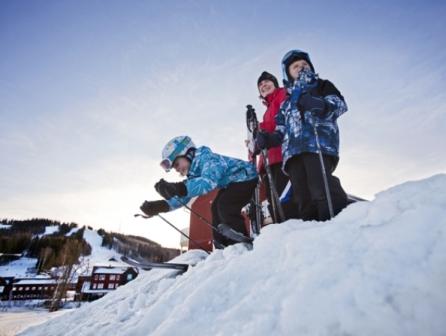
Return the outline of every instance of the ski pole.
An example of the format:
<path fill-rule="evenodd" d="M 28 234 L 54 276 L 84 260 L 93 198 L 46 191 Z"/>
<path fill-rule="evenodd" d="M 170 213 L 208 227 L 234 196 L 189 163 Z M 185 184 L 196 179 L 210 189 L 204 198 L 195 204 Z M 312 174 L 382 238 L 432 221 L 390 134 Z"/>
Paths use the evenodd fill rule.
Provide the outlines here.
<path fill-rule="evenodd" d="M 285 220 L 285 217 L 283 209 L 278 195 L 277 190 L 275 187 L 274 182 L 272 175 L 271 169 L 269 165 L 269 160 L 266 148 L 261 151 L 265 164 L 265 170 L 266 170 L 269 182 L 270 191 L 272 195 L 272 202 L 273 212 L 274 212 L 276 216 L 278 212 L 279 221 L 282 222 Z"/>
<path fill-rule="evenodd" d="M 328 207 L 329 211 L 330 219 L 334 217 L 333 205 L 332 202 L 331 195 L 328 183 L 328 180 L 322 154 L 317 128 L 317 124 L 315 123 L 313 118 L 313 128 L 315 136 L 318 154 L 320 162 L 324 185 L 327 198 Z"/>
<path fill-rule="evenodd" d="M 247 127 L 248 133 L 248 138 L 251 138 L 251 144 L 248 148 L 252 153 L 251 158 L 251 162 L 257 167 L 257 158 L 255 154 L 254 144 L 254 140 L 257 134 L 258 128 L 258 122 L 255 110 L 251 105 L 247 105 L 246 118 Z M 263 222 L 262 209 L 260 202 L 260 178 L 255 189 L 253 201 L 252 202 L 255 208 L 255 219 L 254 224 L 251 218 L 251 224 L 253 233 L 260 234 L 262 222 Z"/>
<path fill-rule="evenodd" d="M 193 214 L 197 216 L 202 222 L 208 226 L 214 231 L 220 234 L 220 232 L 205 218 L 200 214 L 194 210 L 185 203 L 180 200 L 179 197 L 175 196 L 174 196 L 178 202 Z"/>
<path fill-rule="evenodd" d="M 223 234 L 219 231 L 219 229 L 214 227 L 208 220 L 201 215 L 179 199 L 179 197 L 175 196 L 174 196 L 178 202 L 192 213 L 196 215 L 200 220 L 208 226 L 214 231 L 219 234 Z"/>
<path fill-rule="evenodd" d="M 266 149 L 261 151 L 265 165 L 265 170 L 266 170 L 269 182 L 269 186 L 271 197 L 273 211 L 273 215 L 275 221 L 284 222 L 285 218 L 284 212 L 282 207 L 280 201 L 274 182 L 269 164 L 269 160 Z M 247 119 L 251 119 L 253 124 L 257 122 L 257 120 L 254 109 L 251 105 L 247 105 Z M 248 124 L 248 129 L 250 129 L 252 133 L 254 138 L 256 138 L 258 129 L 256 124 L 256 126 Z"/>
<path fill-rule="evenodd" d="M 198 248 L 203 250 L 204 251 L 208 254 L 210 254 L 207 250 L 200 246 L 200 244 L 191 238 L 179 229 L 169 221 L 165 218 L 159 214 L 158 215 L 156 215 L 173 228 L 187 239 L 194 243 Z M 138 217 L 140 217 L 148 219 L 152 218 L 152 217 L 140 214 L 136 214 L 133 216 Z"/>

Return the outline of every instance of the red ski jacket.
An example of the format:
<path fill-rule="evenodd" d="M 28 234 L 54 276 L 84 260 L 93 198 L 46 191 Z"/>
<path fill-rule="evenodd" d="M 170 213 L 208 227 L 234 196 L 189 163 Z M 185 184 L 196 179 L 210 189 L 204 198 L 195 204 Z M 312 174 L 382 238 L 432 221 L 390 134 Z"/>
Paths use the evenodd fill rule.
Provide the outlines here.
<path fill-rule="evenodd" d="M 260 129 L 270 133 L 274 132 L 276 126 L 275 117 L 278 113 L 280 109 L 281 104 L 287 97 L 287 90 L 284 88 L 277 88 L 269 95 L 264 99 L 264 104 L 268 107 L 263 116 L 263 121 L 259 125 Z M 281 163 L 282 159 L 281 146 L 277 146 L 268 150 L 268 156 L 270 165 Z M 260 173 L 264 172 L 264 163 L 261 155 L 258 164 L 258 172 Z"/>

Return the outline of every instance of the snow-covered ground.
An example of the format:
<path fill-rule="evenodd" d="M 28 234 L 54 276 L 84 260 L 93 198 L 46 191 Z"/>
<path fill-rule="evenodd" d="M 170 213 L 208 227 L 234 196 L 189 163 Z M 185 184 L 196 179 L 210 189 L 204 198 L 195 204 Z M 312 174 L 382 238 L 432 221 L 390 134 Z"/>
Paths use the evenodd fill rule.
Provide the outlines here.
<path fill-rule="evenodd" d="M 22 311 L 0 312 L 0 336 L 13 336 L 27 328 L 31 326 L 35 326 L 55 317 L 62 315 L 71 311 L 65 310 L 61 310 L 56 312 L 50 313 L 46 310 L 35 310 L 31 311 Z"/>
<path fill-rule="evenodd" d="M 27 329 L 22 335 L 132 335 L 323 335 L 446 335 L 446 175 L 438 175 L 422 181 L 410 182 L 392 188 L 377 195 L 375 201 L 352 204 L 333 220 L 323 223 L 294 220 L 264 228 L 250 252 L 239 245 L 215 252 L 184 274 L 174 278 L 173 271 L 159 270 L 143 273 L 135 280 L 101 299 L 68 314 L 51 320 L 39 326 Z M 176 258 L 177 262 L 190 262 L 199 259 L 204 252 L 191 251 Z"/>
<path fill-rule="evenodd" d="M 22 257 L 19 259 L 8 263 L 8 264 L 0 266 L 0 276 L 4 277 L 8 276 L 21 277 L 30 277 L 35 275 L 35 267 L 37 263 L 37 258 L 32 258 Z"/>

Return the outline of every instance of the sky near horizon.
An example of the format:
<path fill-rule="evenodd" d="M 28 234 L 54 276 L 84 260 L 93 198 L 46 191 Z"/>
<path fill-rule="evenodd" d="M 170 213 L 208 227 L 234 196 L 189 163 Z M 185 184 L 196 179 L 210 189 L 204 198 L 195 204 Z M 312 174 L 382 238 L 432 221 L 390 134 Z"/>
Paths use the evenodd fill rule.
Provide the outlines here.
<path fill-rule="evenodd" d="M 445 144 L 446 116 L 446 50 L 444 41 L 446 5 L 443 1 L 255 1 L 41 1 L 20 1 L 2 0 L 0 6 L 0 218 L 18 218 L 43 217 L 144 236 L 167 246 L 178 247 L 179 235 L 159 219 L 144 220 L 132 218 L 142 202 L 159 198 L 152 186 L 161 178 L 178 181 L 176 172 L 165 174 L 159 166 L 161 149 L 171 137 L 189 134 L 197 145 L 207 145 L 220 154 L 246 158 L 245 105 L 253 104 L 260 118 L 265 109 L 258 99 L 256 81 L 263 69 L 273 73 L 281 80 L 280 60 L 288 50 L 298 48 L 308 52 L 320 77 L 331 80 L 344 95 L 350 110 L 339 119 L 341 142 L 340 162 L 336 173 L 347 192 L 371 199 L 378 192 L 396 184 L 446 171 Z M 180 228 L 188 226 L 188 213 L 182 209 L 165 215 Z"/>

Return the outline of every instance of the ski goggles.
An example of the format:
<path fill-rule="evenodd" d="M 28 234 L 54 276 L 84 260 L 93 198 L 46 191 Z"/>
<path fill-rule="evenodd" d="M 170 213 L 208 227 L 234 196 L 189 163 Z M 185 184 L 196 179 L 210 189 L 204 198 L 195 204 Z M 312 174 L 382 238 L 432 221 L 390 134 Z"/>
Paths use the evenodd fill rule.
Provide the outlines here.
<path fill-rule="evenodd" d="M 172 167 L 173 163 L 167 158 L 163 160 L 162 160 L 160 164 L 161 167 L 167 172 L 169 172 Z"/>

